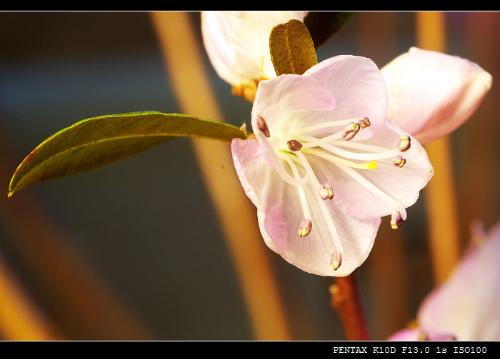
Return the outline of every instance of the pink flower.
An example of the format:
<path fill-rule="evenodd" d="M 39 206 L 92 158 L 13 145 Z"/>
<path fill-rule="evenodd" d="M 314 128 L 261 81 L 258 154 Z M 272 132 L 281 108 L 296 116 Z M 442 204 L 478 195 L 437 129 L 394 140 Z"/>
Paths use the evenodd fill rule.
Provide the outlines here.
<path fill-rule="evenodd" d="M 428 143 L 454 130 L 466 121 L 475 111 L 492 84 L 492 77 L 478 65 L 465 59 L 436 52 L 423 50 L 416 48 L 412 48 L 407 52 L 397 57 L 381 70 L 387 85 L 388 93 L 388 117 L 402 128 L 410 133 L 423 143 Z"/>
<path fill-rule="evenodd" d="M 202 32 L 204 44 L 210 60 L 219 76 L 227 82 L 236 87 L 247 86 L 254 87 L 257 80 L 272 78 L 276 75 L 270 56 L 269 45 L 269 36 L 273 27 L 281 23 L 285 23 L 292 19 L 303 20 L 308 12 L 280 11 L 249 11 L 245 12 L 225 11 L 203 11 L 202 16 Z"/>
<path fill-rule="evenodd" d="M 406 209 L 417 201 L 419 192 L 432 177 L 433 171 L 424 149 L 413 137 L 387 120 L 387 92 L 384 80 L 376 65 L 367 58 L 352 56 L 337 56 L 317 64 L 301 75 L 284 75 L 259 83 L 252 113 L 252 125 L 256 139 L 233 140 L 231 147 L 236 170 L 247 195 L 256 206 L 260 229 L 266 244 L 290 263 L 307 272 L 327 276 L 346 276 L 365 261 L 372 247 L 382 216 L 392 215 L 391 225 L 396 228 L 406 217 Z"/>
<path fill-rule="evenodd" d="M 458 266 L 448 281 L 430 293 L 421 305 L 417 317 L 419 328 L 405 329 L 393 335 L 390 340 L 416 340 L 421 339 L 442 340 L 443 338 L 463 340 L 500 340 L 500 267 L 498 259 L 500 258 L 500 222 L 488 234 L 475 248 L 471 249 Z"/>

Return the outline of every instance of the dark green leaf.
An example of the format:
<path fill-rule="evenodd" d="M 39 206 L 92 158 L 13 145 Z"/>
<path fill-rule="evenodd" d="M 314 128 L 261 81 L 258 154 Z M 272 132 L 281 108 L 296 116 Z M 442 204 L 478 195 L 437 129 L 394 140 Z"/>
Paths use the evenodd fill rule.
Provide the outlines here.
<path fill-rule="evenodd" d="M 271 57 L 277 75 L 286 74 L 302 74 L 308 69 L 317 63 L 317 57 L 313 42 L 306 26 L 301 22 L 297 20 L 291 20 L 284 24 L 280 24 L 274 27 L 271 32 L 269 42 Z"/>
<path fill-rule="evenodd" d="M 341 29 L 347 19 L 351 16 L 351 12 L 309 12 L 307 16 L 305 17 L 304 22 L 310 33 L 316 48 L 317 48 L 322 44 L 332 35 Z"/>
<path fill-rule="evenodd" d="M 244 130 L 234 126 L 220 122 L 201 119 L 181 114 L 168 114 L 157 112 L 138 112 L 132 113 L 99 116 L 80 121 L 56 133 L 41 143 L 23 160 L 14 173 L 9 186 L 9 197 L 19 190 L 29 185 L 45 180 L 74 174 L 92 169 L 110 162 L 124 158 L 145 150 L 175 137 L 197 136 L 229 141 L 234 138 L 247 138 Z"/>

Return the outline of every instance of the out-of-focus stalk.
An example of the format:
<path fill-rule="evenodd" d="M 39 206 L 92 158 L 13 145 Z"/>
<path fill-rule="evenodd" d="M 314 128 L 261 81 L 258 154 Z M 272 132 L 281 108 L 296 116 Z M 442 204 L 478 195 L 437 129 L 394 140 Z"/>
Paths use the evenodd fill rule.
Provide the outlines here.
<path fill-rule="evenodd" d="M 234 169 L 228 144 L 204 139 L 196 139 L 192 141 L 197 160 L 217 214 L 231 253 L 252 323 L 256 339 L 289 339 L 290 335 L 283 305 L 278 288 L 257 224 L 255 210 L 245 196 Z M 164 12 L 154 12 L 152 17 L 164 55 L 170 82 L 174 89 L 182 111 L 190 114 L 213 119 L 223 119 L 203 65 L 203 60 L 193 32 L 188 13 Z"/>
<path fill-rule="evenodd" d="M 351 340 L 365 340 L 369 339 L 367 327 L 357 289 L 357 285 L 354 273 L 346 277 L 338 277 L 330 287 L 331 299 L 331 304 L 337 311 L 342 322 L 346 339 Z"/>
<path fill-rule="evenodd" d="M 426 188 L 425 197 L 429 231 L 429 242 L 432 258 L 435 282 L 439 284 L 445 280 L 458 262 L 460 253 L 458 218 L 452 163 L 451 146 L 449 137 L 444 137 L 426 145 L 426 149 L 435 170 L 435 175 Z M 416 18 L 417 46 L 430 50 L 446 52 L 445 14 L 438 12 L 417 12 Z"/>
<path fill-rule="evenodd" d="M 390 228 L 389 221 L 383 221 L 378 233 L 376 242 L 366 264 L 368 270 L 363 272 L 369 279 L 368 286 L 369 292 L 367 297 L 371 312 L 370 328 L 372 336 L 376 338 L 385 338 L 406 324 L 406 319 L 409 315 L 408 306 L 408 271 L 404 248 L 404 228 L 396 231 Z M 397 21 L 402 14 L 391 12 L 368 12 L 356 14 L 351 20 L 357 21 L 357 42 L 360 55 L 370 58 L 381 67 L 398 55 L 397 50 L 398 30 Z M 373 24 L 377 24 L 377 31 L 373 31 Z M 394 293 L 398 293 L 397 297 Z"/>
<path fill-rule="evenodd" d="M 0 258 L 0 339 L 9 340 L 42 340 L 61 339 L 61 338 L 39 313 L 33 303 L 29 299 L 1 257 Z"/>

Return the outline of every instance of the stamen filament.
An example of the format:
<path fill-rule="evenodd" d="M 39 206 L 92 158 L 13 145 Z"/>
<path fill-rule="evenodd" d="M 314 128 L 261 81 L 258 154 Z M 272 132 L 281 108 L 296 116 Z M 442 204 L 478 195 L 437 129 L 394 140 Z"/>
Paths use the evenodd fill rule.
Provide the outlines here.
<path fill-rule="evenodd" d="M 403 205 L 382 190 L 367 179 L 356 171 L 351 168 L 341 165 L 337 166 L 356 180 L 375 195 L 387 203 L 392 207 L 393 207 L 395 211 L 400 212 L 402 218 L 405 219 L 406 217 L 406 210 Z"/>
<path fill-rule="evenodd" d="M 333 134 L 319 139 L 314 137 L 306 136 L 304 137 L 309 137 L 309 138 L 308 142 L 303 143 L 303 148 L 311 148 L 315 147 L 320 146 L 323 144 L 327 144 L 329 142 L 341 139 L 344 135 L 346 130 L 342 130 Z M 299 140 L 303 140 L 303 136 L 296 136 Z"/>
<path fill-rule="evenodd" d="M 275 152 L 271 145 L 267 140 L 265 136 L 261 134 L 255 134 L 261 140 L 260 142 L 266 146 L 269 154 L 272 154 L 269 156 L 272 165 L 276 170 L 281 178 L 288 183 L 296 186 L 305 185 L 308 181 L 307 176 L 301 177 L 300 176 L 296 177 L 292 177 L 287 171 L 284 167 L 278 156 L 275 155 Z M 280 157 L 285 158 L 284 155 Z"/>
<path fill-rule="evenodd" d="M 311 132 L 327 128 L 338 127 L 344 127 L 354 122 L 362 121 L 364 120 L 363 116 L 358 118 L 354 118 L 343 120 L 335 121 L 331 121 L 318 124 L 297 129 L 294 130 L 294 133 L 300 133 Z"/>
<path fill-rule="evenodd" d="M 337 142 L 336 141 L 335 145 L 329 144 L 324 144 L 319 146 L 332 153 L 343 157 L 358 160 L 379 160 L 393 158 L 397 156 L 401 152 L 397 148 L 390 150 L 386 150 L 382 152 L 372 153 L 365 153 L 353 152 L 345 150 L 336 146 Z M 301 141 L 314 141 L 316 138 L 309 136 L 301 136 Z M 303 144 L 304 148 L 307 143 Z"/>
<path fill-rule="evenodd" d="M 339 237 L 332 219 L 331 214 L 324 201 L 316 199 L 319 197 L 315 196 L 314 197 L 317 201 L 322 213 L 325 220 L 330 231 L 334 247 L 338 253 L 339 258 L 341 258 L 343 251 L 343 247 Z M 298 152 L 296 154 L 309 177 L 313 180 L 312 181 L 316 187 L 321 188 L 321 185 L 314 172 L 306 157 L 303 153 Z"/>
<path fill-rule="evenodd" d="M 305 220 L 312 220 L 311 212 L 307 201 L 304 186 L 300 185 L 296 187 L 298 191 L 298 192 L 303 214 Z M 297 168 L 289 158 L 285 157 L 284 158 L 286 162 L 287 162 L 290 167 L 295 178 L 297 178 L 300 176 Z"/>
<path fill-rule="evenodd" d="M 361 169 L 372 170 L 377 168 L 378 166 L 377 162 L 372 160 L 372 161 L 361 163 L 350 161 L 340 157 L 335 156 L 320 149 L 310 149 L 306 152 L 327 160 L 335 164 L 344 165 L 354 168 Z"/>

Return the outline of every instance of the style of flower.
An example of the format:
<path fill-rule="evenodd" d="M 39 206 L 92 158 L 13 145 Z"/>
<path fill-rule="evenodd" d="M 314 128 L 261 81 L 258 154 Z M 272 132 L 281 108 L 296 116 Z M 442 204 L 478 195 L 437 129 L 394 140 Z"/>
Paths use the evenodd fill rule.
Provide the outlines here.
<path fill-rule="evenodd" d="M 500 277 L 500 268 L 498 260 L 500 253 L 500 222 L 482 239 L 474 244 L 447 281 L 428 295 L 421 305 L 417 316 L 418 328 L 405 329 L 393 335 L 389 340 L 443 340 L 447 339 L 466 340 L 500 340 Z"/>
<path fill-rule="evenodd" d="M 238 175 L 246 193 L 256 207 L 261 232 L 267 245 L 289 262 L 307 272 L 327 276 L 347 276 L 366 259 L 372 247 L 382 216 L 391 215 L 391 225 L 396 229 L 406 218 L 406 208 L 416 202 L 419 192 L 432 177 L 433 171 L 424 148 L 408 133 L 387 120 L 387 91 L 385 82 L 378 68 L 370 59 L 354 56 L 337 56 L 317 64 L 301 75 L 284 75 L 259 83 L 252 111 L 252 127 L 256 138 L 246 140 L 234 139 L 231 145 L 233 158 Z"/>
<path fill-rule="evenodd" d="M 201 16 L 203 41 L 210 60 L 218 75 L 227 82 L 233 86 L 233 90 L 236 94 L 245 96 L 252 100 L 258 81 L 276 76 L 269 52 L 269 36 L 273 27 L 281 23 L 285 23 L 292 19 L 303 20 L 308 12 L 280 11 L 249 11 L 245 12 L 227 11 L 204 11 Z"/>
<path fill-rule="evenodd" d="M 492 76 L 478 65 L 465 59 L 437 52 L 412 48 L 407 52 L 397 57 L 384 67 L 381 70 L 387 85 L 388 93 L 388 117 L 399 126 L 410 133 L 422 143 L 427 143 L 451 132 L 467 121 L 475 111 L 490 88 L 492 83 Z"/>

